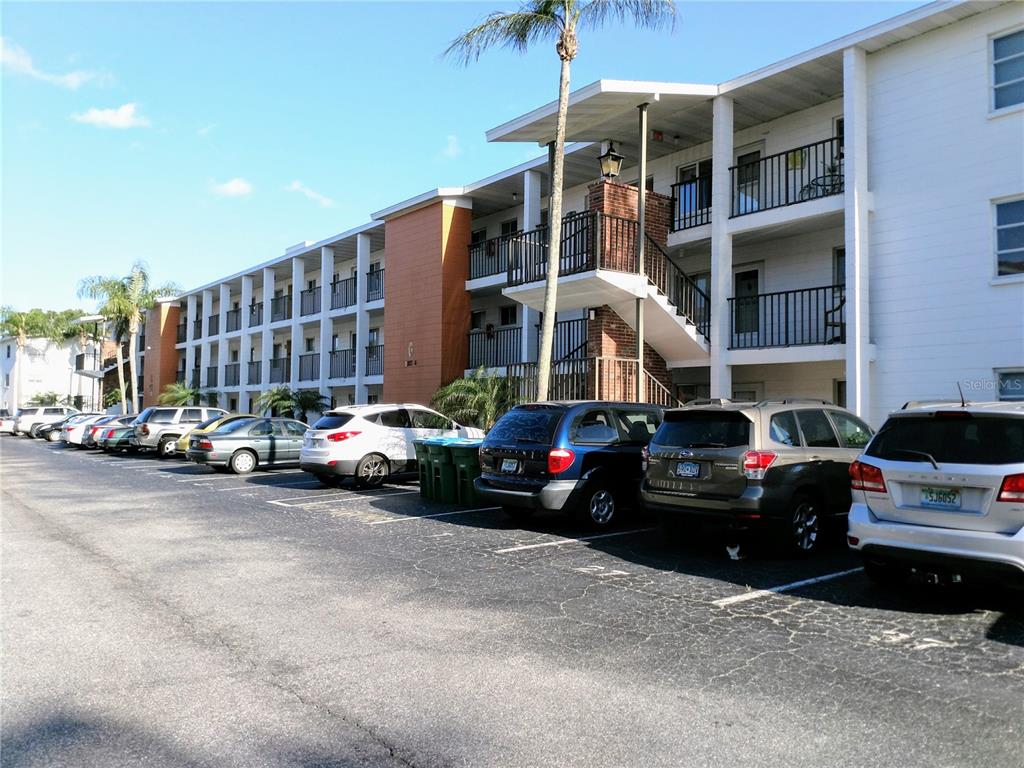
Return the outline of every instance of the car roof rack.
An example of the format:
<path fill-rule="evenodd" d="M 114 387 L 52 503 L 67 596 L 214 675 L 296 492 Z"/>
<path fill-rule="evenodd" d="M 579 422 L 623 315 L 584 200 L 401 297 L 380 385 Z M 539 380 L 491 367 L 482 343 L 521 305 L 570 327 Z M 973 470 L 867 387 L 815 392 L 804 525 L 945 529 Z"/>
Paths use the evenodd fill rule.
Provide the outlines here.
<path fill-rule="evenodd" d="M 836 405 L 830 400 L 819 398 L 783 398 L 781 399 L 771 398 L 757 402 L 757 406 L 772 404 L 782 404 L 786 405 L 793 404 L 806 404 L 829 405 Z"/>
<path fill-rule="evenodd" d="M 963 403 L 959 400 L 955 400 L 947 398 L 939 398 L 935 399 L 931 399 L 911 400 L 906 402 L 901 406 L 900 410 L 907 410 L 913 408 L 940 405 L 946 405 L 958 407 L 965 405 L 971 405 L 970 401 Z"/>
<path fill-rule="evenodd" d="M 696 398 L 684 402 L 683 406 L 706 405 L 724 405 L 731 404 L 735 401 L 729 398 Z"/>

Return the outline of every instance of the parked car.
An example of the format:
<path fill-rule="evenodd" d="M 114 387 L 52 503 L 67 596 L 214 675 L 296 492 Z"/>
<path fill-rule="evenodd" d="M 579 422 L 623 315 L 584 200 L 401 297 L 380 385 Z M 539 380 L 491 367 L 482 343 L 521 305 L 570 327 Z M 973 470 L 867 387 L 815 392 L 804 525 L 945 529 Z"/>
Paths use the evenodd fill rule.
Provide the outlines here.
<path fill-rule="evenodd" d="M 150 407 L 143 410 L 134 422 L 135 430 L 132 445 L 143 450 L 152 450 L 162 457 L 171 456 L 175 452 L 177 440 L 187 431 L 215 415 L 227 415 L 223 409 L 194 406 L 186 407 Z"/>
<path fill-rule="evenodd" d="M 15 419 L 8 409 L 4 408 L 0 410 L 0 433 L 14 434 L 14 425 Z"/>
<path fill-rule="evenodd" d="M 15 421 L 13 434 L 28 434 L 33 427 L 39 424 L 59 421 L 69 415 L 78 413 L 77 409 L 64 406 L 30 406 L 18 409 Z"/>
<path fill-rule="evenodd" d="M 115 426 L 131 424 L 136 417 L 132 415 L 125 416 L 109 415 L 101 418 L 86 427 L 83 431 L 81 443 L 81 447 L 90 449 L 98 447 L 97 440 L 102 431 Z"/>
<path fill-rule="evenodd" d="M 869 426 L 847 410 L 827 402 L 789 399 L 757 402 L 710 401 L 665 412 L 665 420 L 650 443 L 641 493 L 645 506 L 659 513 L 667 526 L 709 524 L 739 531 L 766 529 L 793 553 L 808 554 L 817 548 L 825 520 L 843 521 L 850 507 L 848 468 L 873 434 Z"/>
<path fill-rule="evenodd" d="M 636 490 L 642 475 L 641 453 L 663 420 L 663 410 L 655 405 L 615 402 L 584 401 L 580 402 L 547 402 L 517 406 L 501 417 L 485 438 L 479 453 L 481 475 L 475 482 L 476 491 L 484 499 L 499 506 L 514 519 L 525 519 L 537 510 L 563 511 L 577 516 L 581 522 L 598 527 L 606 527 L 618 521 L 622 509 L 636 504 Z"/>
<path fill-rule="evenodd" d="M 55 439 L 63 440 L 67 445 L 75 447 L 81 447 L 84 435 L 92 425 L 109 417 L 103 414 L 84 414 L 66 420 L 60 427 L 59 434 Z"/>
<path fill-rule="evenodd" d="M 234 420 L 248 418 L 258 418 L 253 414 L 234 414 L 220 415 L 218 414 L 196 425 L 191 429 L 187 431 L 176 441 L 175 448 L 175 452 L 186 456 L 189 445 L 191 436 L 197 436 L 214 431 L 219 427 Z"/>
<path fill-rule="evenodd" d="M 1010 585 L 1024 587 L 1024 403 L 998 402 L 961 405 L 960 403 L 914 407 L 891 414 L 850 470 L 853 500 L 849 515 L 848 544 L 863 557 L 867 576 L 886 585 L 904 581 L 916 571 L 932 582 L 993 578 Z"/>
<path fill-rule="evenodd" d="M 50 442 L 56 442 L 60 440 L 65 426 L 71 424 L 76 424 L 86 419 L 99 414 L 85 413 L 76 413 L 68 415 L 54 422 L 46 422 L 38 423 L 30 429 L 29 434 L 32 438 L 44 439 Z"/>
<path fill-rule="evenodd" d="M 308 425 L 293 419 L 277 417 L 251 417 L 231 421 L 212 432 L 191 437 L 187 454 L 188 459 L 217 468 L 226 468 L 237 474 L 245 474 L 257 468 L 296 466 L 299 462 L 299 454 Z"/>
<path fill-rule="evenodd" d="M 116 423 L 110 424 L 96 436 L 95 440 L 97 447 L 106 452 L 121 452 L 136 451 L 134 440 L 134 417 L 130 422 L 123 424 Z"/>
<path fill-rule="evenodd" d="M 377 487 L 389 479 L 417 473 L 414 440 L 438 436 L 463 437 L 483 437 L 482 430 L 460 425 L 437 411 L 418 404 L 376 404 L 338 408 L 325 413 L 313 426 L 305 438 L 300 453 L 300 467 L 327 484 L 336 484 L 341 478 L 352 477 L 360 487 Z"/>

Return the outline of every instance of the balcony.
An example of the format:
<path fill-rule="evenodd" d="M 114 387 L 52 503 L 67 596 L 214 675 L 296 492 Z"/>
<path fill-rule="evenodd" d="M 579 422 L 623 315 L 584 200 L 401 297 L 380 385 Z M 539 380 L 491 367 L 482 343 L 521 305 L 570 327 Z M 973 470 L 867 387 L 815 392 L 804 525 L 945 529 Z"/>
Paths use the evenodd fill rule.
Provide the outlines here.
<path fill-rule="evenodd" d="M 226 330 L 228 333 L 238 331 L 241 329 L 241 310 L 237 308 L 226 311 Z"/>
<path fill-rule="evenodd" d="M 240 383 L 240 363 L 229 363 L 225 365 L 224 374 L 224 387 L 237 387 Z"/>
<path fill-rule="evenodd" d="M 292 316 L 292 294 L 288 294 L 271 299 L 271 322 L 276 322 L 286 320 L 290 320 Z"/>
<path fill-rule="evenodd" d="M 469 280 L 506 273 L 508 266 L 510 249 L 524 237 L 522 231 L 511 234 L 507 234 L 491 238 L 469 245 Z"/>
<path fill-rule="evenodd" d="M 604 400 L 637 402 L 638 361 L 634 359 L 609 357 L 582 357 L 552 362 L 548 400 Z M 507 377 L 513 398 L 517 403 L 534 402 L 537 398 L 537 363 L 520 363 L 509 367 Z M 640 401 L 670 407 L 679 405 L 678 401 L 664 385 L 645 371 L 643 391 Z"/>
<path fill-rule="evenodd" d="M 247 381 L 248 385 L 259 385 L 262 380 L 262 366 L 261 361 L 257 360 L 248 362 Z"/>
<path fill-rule="evenodd" d="M 270 383 L 275 384 L 285 383 L 290 381 L 290 358 L 274 358 L 270 360 Z"/>
<path fill-rule="evenodd" d="M 197 319 L 193 320 L 193 338 L 196 339 L 201 338 L 203 334 L 202 331 L 202 323 L 201 319 Z"/>
<path fill-rule="evenodd" d="M 356 361 L 355 354 L 355 350 L 349 349 L 343 350 L 334 350 L 330 352 L 329 359 L 329 377 L 333 379 L 346 378 L 351 378 L 355 376 Z"/>
<path fill-rule="evenodd" d="M 319 313 L 321 308 L 321 289 L 317 288 L 305 290 L 300 293 L 300 315 L 303 316 Z"/>
<path fill-rule="evenodd" d="M 366 376 L 378 376 L 383 374 L 383 355 L 384 345 L 371 345 L 366 347 Z"/>
<path fill-rule="evenodd" d="M 588 321 L 584 319 L 561 321 L 555 320 L 552 350 L 552 359 L 556 361 L 585 357 L 588 343 Z M 536 330 L 538 349 L 540 344 L 541 328 L 539 323 Z"/>
<path fill-rule="evenodd" d="M 209 336 L 213 336 L 218 335 L 220 331 L 219 326 L 219 315 L 209 315 L 207 319 L 208 325 Z"/>
<path fill-rule="evenodd" d="M 377 270 L 372 270 L 367 273 L 367 295 L 366 299 L 368 302 L 384 299 L 384 268 Z"/>
<path fill-rule="evenodd" d="M 357 302 L 357 280 L 355 276 L 336 281 L 331 284 L 331 310 L 346 308 L 350 306 L 354 306 Z"/>
<path fill-rule="evenodd" d="M 832 138 L 795 148 L 748 163 L 730 167 L 731 217 L 736 217 L 844 193 L 843 147 L 841 138 Z"/>
<path fill-rule="evenodd" d="M 216 365 L 207 366 L 206 373 L 206 388 L 218 387 L 218 369 Z"/>
<path fill-rule="evenodd" d="M 730 327 L 730 349 L 748 349 L 845 343 L 845 285 L 833 285 L 821 287 L 755 295 L 729 299 Z"/>
<path fill-rule="evenodd" d="M 468 333 L 468 368 L 475 369 L 482 366 L 489 368 L 503 366 L 520 362 L 522 355 L 521 337 L 521 327 L 510 328 L 472 331 Z"/>
<path fill-rule="evenodd" d="M 712 188 L 711 177 L 707 176 L 672 185 L 672 214 L 671 231 L 680 231 L 711 223 L 711 198 Z"/>
<path fill-rule="evenodd" d="M 307 353 L 299 356 L 299 372 L 298 377 L 300 381 L 318 380 L 320 373 L 320 357 L 319 353 Z"/>
<path fill-rule="evenodd" d="M 187 339 L 187 323 L 181 323 L 176 326 L 176 343 L 184 343 Z"/>
<path fill-rule="evenodd" d="M 249 308 L 248 326 L 251 327 L 262 325 L 263 321 L 263 302 L 254 302 Z"/>
<path fill-rule="evenodd" d="M 190 385 L 192 389 L 200 389 L 200 371 L 199 367 L 195 367 L 192 372 L 190 379 Z"/>

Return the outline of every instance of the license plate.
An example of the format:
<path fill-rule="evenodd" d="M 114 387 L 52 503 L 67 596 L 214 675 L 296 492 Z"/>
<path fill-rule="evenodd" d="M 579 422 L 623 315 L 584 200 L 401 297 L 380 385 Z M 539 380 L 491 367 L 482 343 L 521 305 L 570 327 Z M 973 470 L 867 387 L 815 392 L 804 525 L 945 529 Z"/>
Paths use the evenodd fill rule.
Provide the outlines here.
<path fill-rule="evenodd" d="M 514 473 L 518 471 L 519 465 L 518 460 L 509 458 L 502 459 L 501 468 L 502 472 Z"/>
<path fill-rule="evenodd" d="M 923 506 L 950 509 L 959 509 L 961 506 L 961 493 L 959 488 L 953 488 L 921 487 L 921 505 Z"/>
<path fill-rule="evenodd" d="M 677 477 L 690 478 L 695 478 L 700 476 L 700 464 L 697 462 L 688 462 L 678 462 L 676 466 L 676 473 Z"/>

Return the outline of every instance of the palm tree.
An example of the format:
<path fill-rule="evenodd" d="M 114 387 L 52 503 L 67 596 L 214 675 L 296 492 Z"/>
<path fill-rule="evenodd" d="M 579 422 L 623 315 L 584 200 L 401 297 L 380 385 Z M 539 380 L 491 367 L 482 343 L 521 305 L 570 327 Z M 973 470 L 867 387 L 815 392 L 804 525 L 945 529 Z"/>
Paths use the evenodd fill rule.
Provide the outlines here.
<path fill-rule="evenodd" d="M 330 403 L 318 390 L 310 389 L 293 391 L 293 403 L 294 417 L 301 421 L 305 421 L 308 413 L 314 412 L 321 414 L 330 407 Z"/>
<path fill-rule="evenodd" d="M 23 394 L 22 376 L 28 340 L 32 338 L 44 338 L 56 344 L 61 344 L 77 335 L 77 330 L 72 325 L 72 319 L 82 316 L 81 310 L 66 310 L 58 312 L 50 310 L 32 309 L 25 311 L 17 311 L 10 307 L 1 307 L 0 312 L 0 335 L 14 337 L 18 355 L 15 361 L 15 393 L 11 402 L 16 407 Z"/>
<path fill-rule="evenodd" d="M 148 269 L 144 262 L 136 261 L 132 266 L 129 274 L 123 278 L 94 276 L 83 279 L 80 285 L 79 294 L 103 301 L 98 311 L 114 323 L 123 322 L 128 334 L 129 368 L 132 385 L 132 405 L 134 413 L 139 411 L 137 347 L 140 326 L 143 321 L 143 313 L 153 307 L 158 297 L 180 293 L 180 287 L 172 282 L 157 286 L 151 286 Z"/>
<path fill-rule="evenodd" d="M 269 412 L 273 415 L 284 413 L 291 413 L 295 419 L 305 420 L 307 413 L 313 412 L 321 413 L 329 408 L 331 403 L 316 390 L 309 389 L 299 390 L 294 390 L 285 385 L 280 385 L 262 393 L 252 405 L 257 412 Z"/>
<path fill-rule="evenodd" d="M 175 406 L 184 406 L 193 404 L 197 402 L 201 394 L 199 389 L 191 387 L 183 383 L 175 382 L 166 385 L 158 397 L 158 403 L 162 405 Z"/>
<path fill-rule="evenodd" d="M 506 378 L 493 374 L 488 374 L 482 366 L 467 377 L 457 379 L 437 390 L 431 400 L 432 406 L 461 424 L 474 425 L 488 432 L 496 422 L 513 404 L 511 389 Z"/>
<path fill-rule="evenodd" d="M 259 397 L 254 401 L 253 406 L 255 412 L 260 413 L 268 412 L 272 415 L 283 411 L 291 411 L 294 407 L 294 394 L 290 388 L 286 385 L 279 385 L 261 393 Z"/>
<path fill-rule="evenodd" d="M 578 29 L 599 28 L 610 18 L 625 21 L 631 18 L 637 26 L 654 29 L 673 25 L 675 17 L 674 0 L 525 0 L 515 12 L 492 12 L 480 23 L 453 40 L 445 52 L 464 65 L 476 60 L 484 50 L 500 46 L 524 53 L 534 42 L 554 40 L 556 52 L 560 60 L 560 71 L 554 153 L 548 214 L 549 232 L 545 294 L 538 358 L 537 398 L 545 401 L 548 396 L 554 330 L 561 230 L 564 148 L 569 95 L 570 65 L 578 52 Z"/>

